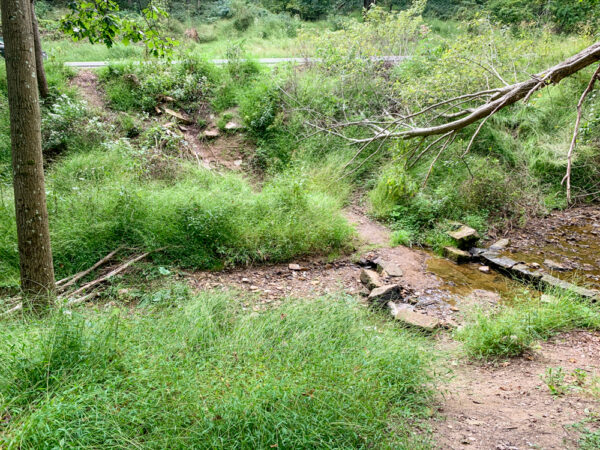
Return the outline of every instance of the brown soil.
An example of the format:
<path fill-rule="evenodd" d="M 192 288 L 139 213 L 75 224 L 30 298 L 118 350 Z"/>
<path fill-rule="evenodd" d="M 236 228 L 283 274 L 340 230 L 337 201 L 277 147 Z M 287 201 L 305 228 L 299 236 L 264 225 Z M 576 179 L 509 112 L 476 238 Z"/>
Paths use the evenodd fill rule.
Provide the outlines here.
<path fill-rule="evenodd" d="M 97 109 L 103 109 L 105 106 L 104 93 L 99 86 L 98 78 L 97 74 L 89 70 L 80 70 L 75 77 L 71 79 L 71 85 L 77 88 L 90 107 Z"/>
<path fill-rule="evenodd" d="M 579 433 L 571 426 L 586 419 L 587 413 L 598 409 L 598 400 L 592 396 L 588 389 L 576 387 L 572 373 L 576 368 L 586 372 L 586 384 L 594 382 L 594 377 L 600 376 L 600 333 L 573 332 L 559 336 L 541 344 L 541 348 L 527 357 L 492 365 L 464 365 L 455 361 L 455 378 L 450 384 L 439 409 L 440 416 L 433 425 L 438 447 L 444 449 L 526 449 L 530 448 L 551 449 L 577 448 Z M 565 375 L 565 384 L 571 384 L 565 395 L 553 396 L 543 378 L 548 368 L 563 368 Z"/>
<path fill-rule="evenodd" d="M 248 154 L 252 147 L 240 134 L 224 134 L 216 139 L 206 139 L 201 137 L 202 132 L 197 126 L 186 126 L 183 130 L 183 134 L 190 147 L 191 152 L 197 159 L 204 168 L 220 170 L 222 169 L 239 172 L 247 165 Z"/>

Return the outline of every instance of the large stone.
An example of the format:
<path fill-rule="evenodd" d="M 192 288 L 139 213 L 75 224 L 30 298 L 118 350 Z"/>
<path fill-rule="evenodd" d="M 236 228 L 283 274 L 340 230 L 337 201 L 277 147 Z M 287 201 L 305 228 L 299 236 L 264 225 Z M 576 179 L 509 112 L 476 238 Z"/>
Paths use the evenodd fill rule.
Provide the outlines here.
<path fill-rule="evenodd" d="M 212 129 L 208 129 L 203 132 L 203 136 L 208 139 L 215 139 L 219 137 L 220 135 L 220 133 L 218 129 L 216 128 L 210 128 Z"/>
<path fill-rule="evenodd" d="M 444 256 L 449 259 L 458 264 L 468 263 L 471 259 L 471 254 L 463 250 L 453 247 L 444 247 Z"/>
<path fill-rule="evenodd" d="M 490 249 L 498 251 L 506 249 L 510 244 L 510 240 L 508 239 L 501 239 L 494 243 L 490 248 Z"/>
<path fill-rule="evenodd" d="M 402 300 L 403 296 L 403 292 L 400 286 L 396 285 L 386 285 L 375 289 L 369 294 L 368 300 L 372 303 L 380 305 L 378 306 L 384 305 L 391 301 L 395 301 Z"/>
<path fill-rule="evenodd" d="M 459 229 L 453 232 L 446 233 L 455 241 L 457 247 L 462 250 L 466 250 L 472 247 L 476 244 L 479 239 L 479 235 L 476 230 L 467 226 L 462 225 Z"/>
<path fill-rule="evenodd" d="M 489 264 L 492 267 L 499 270 L 505 270 L 503 271 L 509 270 L 513 267 L 519 263 L 510 258 L 501 256 L 496 253 L 490 252 L 486 252 L 481 255 L 481 258 Z"/>
<path fill-rule="evenodd" d="M 560 279 L 559 279 L 548 274 L 543 274 L 541 281 L 542 285 L 546 288 L 557 289 L 572 292 L 582 297 L 596 301 L 600 301 L 600 291 L 581 287 Z"/>
<path fill-rule="evenodd" d="M 523 280 L 536 283 L 540 281 L 542 277 L 542 273 L 540 271 L 530 268 L 527 264 L 519 263 L 512 267 L 511 270 L 515 277 Z"/>
<path fill-rule="evenodd" d="M 370 290 L 372 290 L 381 287 L 383 284 L 380 277 L 378 273 L 372 270 L 366 269 L 362 269 L 360 275 L 360 279 L 363 284 Z"/>
<path fill-rule="evenodd" d="M 386 274 L 391 277 L 402 277 L 403 273 L 401 269 L 394 263 L 379 258 L 374 261 L 376 265 L 378 271 L 382 274 Z"/>
<path fill-rule="evenodd" d="M 398 320 L 410 326 L 429 331 L 433 331 L 441 326 L 441 322 L 436 318 L 415 311 L 411 308 L 404 305 L 396 305 L 392 303 L 389 306 L 393 317 Z"/>

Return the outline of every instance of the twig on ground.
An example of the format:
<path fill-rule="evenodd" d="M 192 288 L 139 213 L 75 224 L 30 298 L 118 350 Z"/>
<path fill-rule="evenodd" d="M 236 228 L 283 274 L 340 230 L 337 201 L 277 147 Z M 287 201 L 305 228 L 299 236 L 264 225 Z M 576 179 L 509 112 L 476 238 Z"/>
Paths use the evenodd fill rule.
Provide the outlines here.
<path fill-rule="evenodd" d="M 87 269 L 72 276 L 70 280 L 61 286 L 57 287 L 61 291 L 63 291 L 74 284 L 79 280 L 86 276 L 112 259 L 123 247 L 121 246 L 115 250 L 110 253 L 96 263 L 91 267 Z"/>

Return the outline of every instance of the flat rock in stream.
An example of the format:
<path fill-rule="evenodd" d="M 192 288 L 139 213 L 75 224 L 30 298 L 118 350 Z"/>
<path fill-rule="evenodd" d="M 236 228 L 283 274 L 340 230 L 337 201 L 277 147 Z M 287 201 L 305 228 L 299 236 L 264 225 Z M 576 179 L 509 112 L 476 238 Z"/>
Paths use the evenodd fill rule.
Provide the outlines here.
<path fill-rule="evenodd" d="M 509 270 L 519 263 L 511 259 L 512 258 L 505 257 L 493 252 L 486 252 L 481 254 L 481 258 L 489 265 L 494 268 L 502 270 Z"/>
<path fill-rule="evenodd" d="M 416 311 L 411 307 L 407 305 L 397 305 L 392 302 L 388 304 L 390 308 L 392 316 L 396 319 L 410 326 L 422 329 L 428 331 L 433 331 L 441 326 L 441 321 L 438 319 Z"/>
<path fill-rule="evenodd" d="M 527 264 L 519 263 L 512 267 L 511 270 L 516 277 L 523 280 L 536 283 L 540 281 L 543 275 L 540 271 L 530 268 Z"/>
<path fill-rule="evenodd" d="M 490 248 L 492 250 L 498 251 L 506 249 L 510 244 L 510 240 L 505 238 L 506 239 L 501 239 L 495 242 Z"/>
<path fill-rule="evenodd" d="M 444 256 L 457 264 L 461 264 L 469 262 L 471 259 L 471 254 L 463 250 L 453 247 L 449 246 L 444 248 Z"/>
<path fill-rule="evenodd" d="M 545 288 L 553 288 L 572 292 L 582 297 L 596 301 L 600 301 L 600 291 L 592 289 L 590 289 L 575 285 L 569 282 L 559 279 L 548 274 L 544 274 L 541 278 L 541 282 Z"/>
<path fill-rule="evenodd" d="M 472 247 L 476 244 L 479 239 L 479 235 L 476 230 L 468 226 L 462 225 L 458 230 L 451 232 L 446 233 L 455 241 L 457 247 L 462 250 L 466 250 Z"/>

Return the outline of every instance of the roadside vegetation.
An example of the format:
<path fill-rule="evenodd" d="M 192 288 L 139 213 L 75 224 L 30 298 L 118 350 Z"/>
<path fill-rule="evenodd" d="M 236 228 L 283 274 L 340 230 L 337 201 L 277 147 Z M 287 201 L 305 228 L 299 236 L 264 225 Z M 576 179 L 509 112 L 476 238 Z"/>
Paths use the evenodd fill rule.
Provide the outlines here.
<path fill-rule="evenodd" d="M 181 278 L 196 270 L 223 270 L 313 256 L 333 257 L 355 251 L 355 231 L 343 215 L 344 208 L 356 203 L 393 230 L 391 245 L 422 246 L 439 253 L 449 242 L 446 232 L 457 220 L 490 237 L 553 209 L 569 207 L 562 184 L 576 115 L 576 102 L 590 80 L 591 68 L 537 93 L 528 102 L 499 112 L 486 122 L 467 155 L 463 153 L 477 125 L 463 129 L 441 154 L 420 154 L 412 141 L 373 141 L 360 149 L 339 133 L 336 125 L 381 115 L 409 113 L 411 105 L 426 107 L 454 96 L 520 80 L 569 57 L 598 40 L 599 5 L 593 1 L 382 1 L 365 13 L 360 2 L 295 0 L 164 2 L 171 15 L 161 26 L 167 35 L 182 42 L 169 61 L 150 59 L 143 46 L 117 44 L 111 48 L 66 40 L 58 22 L 69 6 L 63 2 L 36 2 L 45 52 L 50 95 L 42 104 L 42 131 L 52 248 L 57 280 L 84 270 L 117 248 L 121 257 L 152 251 L 146 262 L 110 282 L 95 308 L 59 308 L 45 316 L 13 315 L 0 321 L 0 448 L 114 447 L 181 448 L 432 448 L 433 442 L 422 420 L 432 416 L 435 388 L 444 370 L 437 367 L 433 335 L 424 335 L 385 320 L 352 297 L 336 294 L 315 300 L 288 299 L 278 308 L 259 308 L 251 294 L 233 291 L 194 292 Z M 564 292 L 543 303 L 528 292 L 497 309 L 470 312 L 463 327 L 453 332 L 468 358 L 483 360 L 518 357 L 557 333 L 579 329 L 600 330 L 598 307 Z M 19 264 L 13 199 L 6 72 L 0 65 L 0 307 L 19 293 Z M 571 180 L 576 203 L 596 203 L 600 189 L 600 98 L 595 93 L 587 100 Z M 239 173 L 203 166 L 188 141 L 191 134 L 204 146 L 208 130 L 217 130 L 221 139 L 236 139 L 233 151 L 244 164 Z M 76 74 L 64 61 L 110 61 L 98 71 L 93 86 L 101 106 L 92 104 L 72 82 Z M 306 66 L 261 66 L 257 57 L 318 57 Z M 364 127 L 345 127 L 352 139 L 368 137 Z M 135 8 L 119 1 L 124 16 L 139 19 Z M 382 56 L 407 56 L 400 64 L 380 60 Z M 599 438 L 590 430 L 584 439 L 590 449 Z M 212 58 L 227 58 L 227 64 L 211 64 Z"/>

